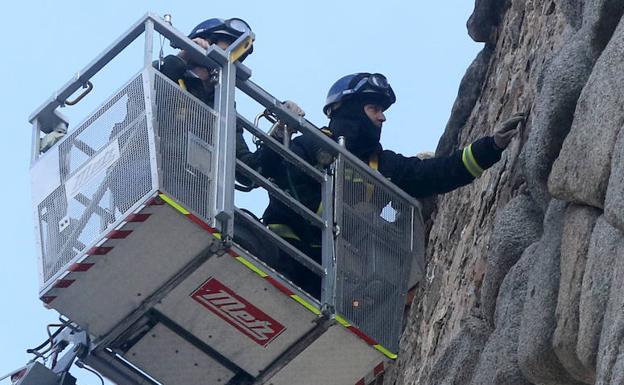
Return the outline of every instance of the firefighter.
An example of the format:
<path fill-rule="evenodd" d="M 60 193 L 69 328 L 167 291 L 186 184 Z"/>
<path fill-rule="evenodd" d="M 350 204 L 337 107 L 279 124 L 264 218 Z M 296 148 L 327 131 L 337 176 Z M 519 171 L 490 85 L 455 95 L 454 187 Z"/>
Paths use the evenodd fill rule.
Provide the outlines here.
<path fill-rule="evenodd" d="M 184 50 L 180 50 L 176 55 L 168 55 L 155 65 L 159 71 L 211 107 L 214 105 L 215 87 L 218 79 L 212 71 L 202 66 L 193 63 L 188 53 Z M 237 18 L 226 19 L 212 18 L 200 23 L 192 30 L 188 37 L 201 47 L 207 50 L 213 43 L 222 49 L 226 49 L 238 38 L 247 31 L 251 31 L 250 27 L 244 20 Z M 266 262 L 273 265 L 278 251 L 271 245 L 268 245 L 260 239 L 254 231 L 242 222 L 236 220 L 234 232 L 234 241 L 241 246 L 257 255 Z M 243 138 L 243 127 L 237 126 L 236 135 L 236 157 L 256 171 L 260 171 L 260 159 L 262 151 L 251 152 Z M 295 114 L 301 116 L 305 115 L 304 111 L 295 103 L 287 100 L 283 103 L 285 107 Z M 251 181 L 237 173 L 236 180 L 245 187 L 254 188 Z M 281 141 L 285 130 L 278 129 L 272 132 L 272 136 Z M 242 62 L 253 51 L 253 46 L 243 55 L 238 59 Z M 197 133 L 200 138 L 207 129 L 202 129 Z M 203 186 L 208 185 L 194 180 L 194 184 Z M 166 148 L 162 156 L 168 156 Z M 201 126 L 208 122 L 199 122 Z"/>
<path fill-rule="evenodd" d="M 214 95 L 217 78 L 212 71 L 202 66 L 194 64 L 185 50 L 181 50 L 175 55 L 168 55 L 155 64 L 159 71 L 211 107 L 214 105 Z M 210 18 L 197 25 L 188 36 L 194 42 L 204 49 L 208 49 L 210 45 L 214 44 L 225 50 L 238 38 L 252 29 L 244 20 L 237 18 L 224 19 L 218 18 Z M 258 170 L 260 153 L 252 153 L 243 138 L 243 127 L 237 127 L 236 153 L 238 158 L 254 169 Z M 291 101 L 285 101 L 283 105 L 297 115 L 304 116 L 305 112 L 295 103 Z M 238 59 L 242 62 L 253 52 L 253 46 Z M 273 136 L 280 140 L 283 130 L 275 130 Z M 246 180 L 237 176 L 238 181 L 248 184 Z"/>
<path fill-rule="evenodd" d="M 393 90 L 384 75 L 376 73 L 354 73 L 341 78 L 334 83 L 329 90 L 323 111 L 330 120 L 328 126 L 322 130 L 334 140 L 343 137 L 348 150 L 413 197 L 420 198 L 448 192 L 470 183 L 499 160 L 503 151 L 517 132 L 519 123 L 526 117 L 522 113 L 514 115 L 497 126 L 492 136 L 482 137 L 462 150 L 458 150 L 450 155 L 423 159 L 416 157 L 407 157 L 390 150 L 383 149 L 379 141 L 383 124 L 386 120 L 384 113 L 396 100 Z M 272 197 L 262 219 L 273 231 L 321 264 L 320 230 L 302 221 L 299 216 L 276 199 Z M 318 184 L 288 163 L 274 158 L 274 162 L 285 162 L 278 167 L 263 166 L 270 171 L 277 184 L 313 211 L 318 211 L 321 200 L 320 190 Z M 319 298 L 320 292 L 320 281 L 299 264 L 283 255 L 280 261 L 287 276 L 311 294 Z M 302 135 L 292 140 L 291 150 L 310 163 L 322 167 L 329 163 L 319 145 L 310 136 Z"/>

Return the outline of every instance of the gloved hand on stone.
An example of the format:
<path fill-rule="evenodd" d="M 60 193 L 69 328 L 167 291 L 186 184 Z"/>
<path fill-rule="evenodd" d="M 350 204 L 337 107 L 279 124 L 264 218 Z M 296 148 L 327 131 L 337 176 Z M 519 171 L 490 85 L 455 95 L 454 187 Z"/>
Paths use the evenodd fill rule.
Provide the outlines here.
<path fill-rule="evenodd" d="M 507 119 L 501 123 L 496 126 L 494 130 L 493 136 L 496 146 L 501 149 L 504 149 L 508 146 L 512 139 L 518 132 L 519 125 L 526 119 L 526 113 L 515 113 L 512 117 Z"/>
<path fill-rule="evenodd" d="M 271 136 L 280 141 L 282 141 L 284 137 L 284 131 L 286 131 L 289 136 L 298 131 L 296 129 L 288 126 L 284 122 L 279 122 L 277 127 L 271 132 Z M 291 112 L 296 115 L 301 117 L 305 116 L 305 111 L 294 102 L 289 100 L 283 101 L 283 106 Z"/>

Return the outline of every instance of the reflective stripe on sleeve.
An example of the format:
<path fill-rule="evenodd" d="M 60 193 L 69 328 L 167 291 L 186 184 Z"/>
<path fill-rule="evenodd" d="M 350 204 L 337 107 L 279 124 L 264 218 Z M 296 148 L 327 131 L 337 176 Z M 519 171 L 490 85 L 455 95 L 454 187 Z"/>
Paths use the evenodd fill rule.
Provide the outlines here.
<path fill-rule="evenodd" d="M 463 149 L 462 157 L 462 161 L 464 165 L 471 175 L 476 178 L 482 175 L 484 171 L 477 162 L 473 155 L 472 148 L 472 144 Z"/>

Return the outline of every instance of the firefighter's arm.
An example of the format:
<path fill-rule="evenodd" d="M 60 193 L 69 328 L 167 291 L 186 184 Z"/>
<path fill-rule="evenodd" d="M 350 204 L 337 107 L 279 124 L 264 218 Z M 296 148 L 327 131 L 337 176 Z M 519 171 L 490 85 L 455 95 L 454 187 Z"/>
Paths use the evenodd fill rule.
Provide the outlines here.
<path fill-rule="evenodd" d="M 392 181 L 412 196 L 419 198 L 447 192 L 470 183 L 500 159 L 502 150 L 496 146 L 493 137 L 488 136 L 474 142 L 461 150 L 457 150 L 447 156 L 441 156 L 428 159 L 422 159 L 418 157 L 407 157 L 388 151 L 383 152 L 383 167 Z"/>
<path fill-rule="evenodd" d="M 168 55 L 161 60 L 154 62 L 154 67 L 158 69 L 161 73 L 171 80 L 177 83 L 178 79 L 181 79 L 186 71 L 187 65 L 186 61 L 177 55 Z"/>

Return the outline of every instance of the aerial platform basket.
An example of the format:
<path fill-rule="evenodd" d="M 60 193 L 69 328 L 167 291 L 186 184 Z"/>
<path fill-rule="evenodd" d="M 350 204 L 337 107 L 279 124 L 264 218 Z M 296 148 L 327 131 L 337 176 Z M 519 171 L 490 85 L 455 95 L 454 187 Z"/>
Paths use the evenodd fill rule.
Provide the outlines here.
<path fill-rule="evenodd" d="M 407 285 L 422 276 L 422 221 L 417 203 L 311 125 L 284 109 L 280 102 L 249 80 L 250 70 L 235 60 L 253 36 L 245 34 L 226 51 L 214 46 L 204 51 L 157 16 L 148 14 L 30 117 L 34 128 L 32 167 L 33 204 L 40 255 L 40 296 L 47 306 L 58 311 L 90 335 L 89 354 L 83 360 L 118 384 L 363 384 L 383 371 L 388 361 L 396 357 Z M 45 152 L 41 154 L 40 136 L 68 123 L 57 108 L 133 40 L 145 33 L 145 66 L 83 122 Z M 323 232 L 323 264 L 319 265 L 234 206 L 235 169 L 243 173 Z M 319 182 L 324 212 L 315 214 L 235 158 L 235 125 L 241 126 Z M 320 172 L 238 114 L 233 106 L 236 87 L 305 135 L 315 135 L 335 160 L 327 170 Z M 199 63 L 219 71 L 214 106 L 208 106 L 157 71 L 152 64 L 152 45 L 154 30 L 189 51 Z M 273 244 L 322 279 L 322 298 L 315 298 L 295 285 L 259 250 L 239 241 L 243 227 L 268 244 Z"/>

